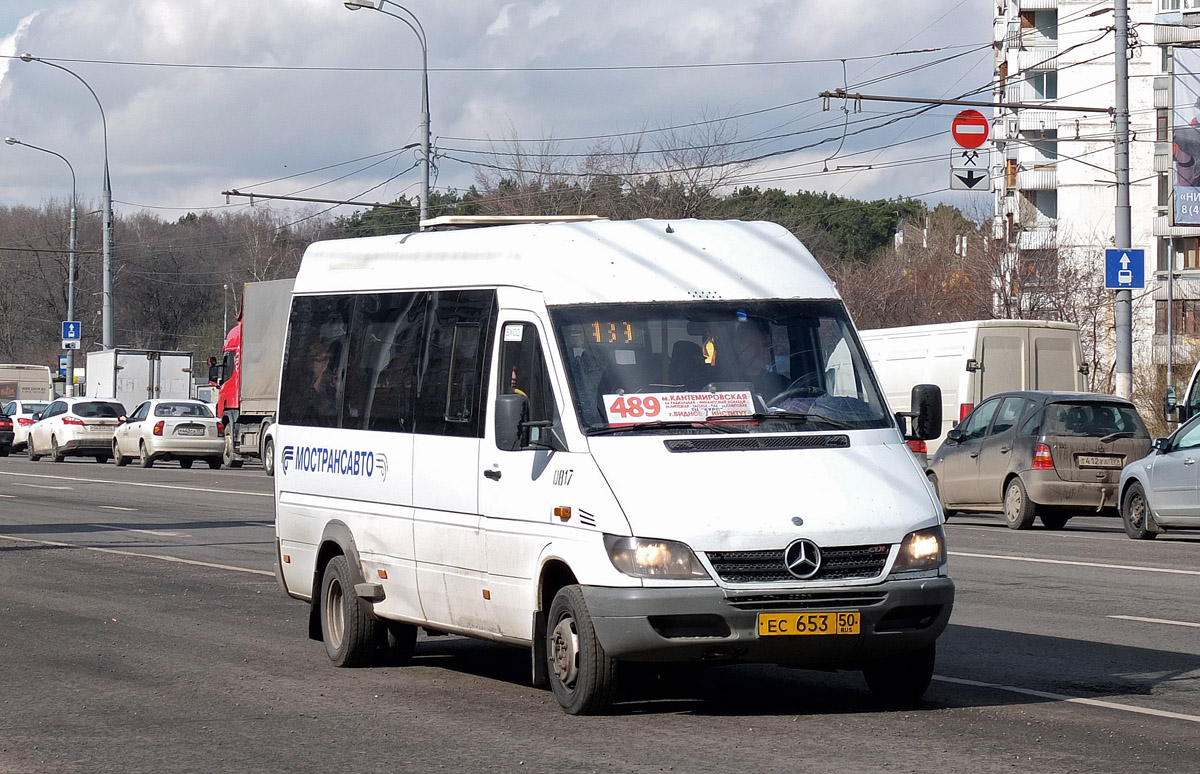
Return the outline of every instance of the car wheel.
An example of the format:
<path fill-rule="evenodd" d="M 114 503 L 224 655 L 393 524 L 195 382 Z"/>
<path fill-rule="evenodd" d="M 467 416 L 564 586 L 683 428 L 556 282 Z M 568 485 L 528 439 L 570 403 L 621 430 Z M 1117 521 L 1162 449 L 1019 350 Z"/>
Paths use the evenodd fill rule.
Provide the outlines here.
<path fill-rule="evenodd" d="M 386 633 L 380 627 L 380 622 L 363 611 L 354 589 L 348 561 L 342 554 L 331 558 L 323 573 L 319 601 L 322 638 L 329 658 L 337 667 L 358 667 L 370 664 L 380 652 L 380 641 Z"/>
<path fill-rule="evenodd" d="M 26 447 L 27 456 L 29 460 L 35 462 L 41 459 L 41 455 L 36 453 L 32 437 L 27 440 Z"/>
<path fill-rule="evenodd" d="M 154 461 L 148 451 L 145 442 L 143 441 L 139 443 L 140 459 L 140 466 L 143 468 L 152 468 Z"/>
<path fill-rule="evenodd" d="M 1129 488 L 1122 502 L 1121 513 L 1124 528 L 1129 538 L 1136 540 L 1145 540 L 1154 539 L 1158 533 L 1150 529 L 1150 511 L 1142 485 L 1135 482 Z"/>
<path fill-rule="evenodd" d="M 51 454 L 53 462 L 59 463 L 64 462 L 65 456 L 60 450 L 55 436 L 51 436 Z"/>
<path fill-rule="evenodd" d="M 936 657 L 936 646 L 932 643 L 922 649 L 874 661 L 864 666 L 863 674 L 868 686 L 875 697 L 887 705 L 892 707 L 908 705 L 920 699 L 926 691 L 932 679 Z"/>
<path fill-rule="evenodd" d="M 179 461 L 180 469 L 189 469 L 192 467 L 193 461 L 191 458 L 181 458 Z"/>
<path fill-rule="evenodd" d="M 108 454 L 99 454 L 95 455 L 95 459 L 98 463 L 103 464 L 107 464 L 110 458 Z"/>
<path fill-rule="evenodd" d="M 5 445 L 0 447 L 0 457 L 5 457 L 9 456 L 11 450 L 11 446 Z"/>
<path fill-rule="evenodd" d="M 550 606 L 546 632 L 546 651 L 550 684 L 555 697 L 566 712 L 572 715 L 600 714 L 609 709 L 614 699 L 616 683 L 616 661 L 606 654 L 596 635 L 581 589 L 578 585 L 569 585 L 559 590 Z"/>
<path fill-rule="evenodd" d="M 1014 477 L 1006 488 L 1004 498 L 1004 518 L 1009 529 L 1020 530 L 1029 529 L 1037 515 L 1037 507 L 1029 498 L 1026 490 L 1019 477 Z"/>
<path fill-rule="evenodd" d="M 235 459 L 235 453 L 233 447 L 233 439 L 228 428 L 225 438 L 225 445 L 223 455 L 223 463 L 229 468 L 234 469 L 241 468 L 244 462 L 239 459 Z"/>
<path fill-rule="evenodd" d="M 222 467 L 223 461 L 221 457 L 213 457 L 207 459 L 207 463 L 211 470 L 217 470 Z"/>
<path fill-rule="evenodd" d="M 1061 511 L 1044 511 L 1039 514 L 1039 518 L 1045 528 L 1051 530 L 1062 530 L 1072 515 Z"/>
<path fill-rule="evenodd" d="M 274 476 L 274 464 L 275 452 L 273 439 L 267 438 L 264 443 L 262 455 L 262 459 L 265 472 L 269 476 Z"/>
<path fill-rule="evenodd" d="M 114 440 L 113 447 L 113 459 L 117 467 L 123 467 L 129 465 L 130 459 L 122 454 L 118 442 Z"/>

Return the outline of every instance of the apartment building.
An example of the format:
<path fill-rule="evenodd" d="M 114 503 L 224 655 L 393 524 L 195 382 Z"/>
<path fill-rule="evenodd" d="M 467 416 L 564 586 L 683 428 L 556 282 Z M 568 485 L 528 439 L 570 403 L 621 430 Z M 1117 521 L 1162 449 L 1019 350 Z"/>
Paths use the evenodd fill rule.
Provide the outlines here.
<path fill-rule="evenodd" d="M 1114 245 L 1115 214 L 1114 125 L 1110 110 L 1115 103 L 1113 5 L 1087 0 L 994 0 L 995 101 L 1022 105 L 994 111 L 991 182 L 995 199 L 994 236 L 1002 251 L 1002 274 L 997 279 L 997 298 L 1008 297 L 1010 311 L 1024 317 L 1061 318 L 1079 322 L 1092 363 L 1093 389 L 1110 389 L 1115 346 L 1111 291 L 1104 291 L 1104 253 Z M 1150 38 L 1159 0 L 1129 0 L 1131 31 L 1129 98 L 1133 139 L 1130 148 L 1132 228 L 1132 247 L 1146 249 L 1148 288 L 1134 293 L 1133 325 L 1135 365 L 1154 356 L 1155 306 L 1159 283 L 1150 268 L 1168 262 L 1156 220 L 1162 196 L 1160 173 L 1156 173 L 1157 79 L 1163 72 L 1162 57 Z M 1052 106 L 1086 107 L 1086 111 L 1051 110 Z"/>

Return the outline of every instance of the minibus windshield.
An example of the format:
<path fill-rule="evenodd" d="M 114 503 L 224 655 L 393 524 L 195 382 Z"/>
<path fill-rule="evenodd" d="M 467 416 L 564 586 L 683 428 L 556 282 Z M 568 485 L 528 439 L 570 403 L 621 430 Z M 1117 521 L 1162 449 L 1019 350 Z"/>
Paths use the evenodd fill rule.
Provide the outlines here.
<path fill-rule="evenodd" d="M 835 300 L 753 300 L 561 306 L 549 310 L 567 368 L 576 410 L 585 433 L 619 434 L 623 428 L 631 433 L 762 432 L 822 431 L 889 427 L 893 424 L 842 304 Z"/>

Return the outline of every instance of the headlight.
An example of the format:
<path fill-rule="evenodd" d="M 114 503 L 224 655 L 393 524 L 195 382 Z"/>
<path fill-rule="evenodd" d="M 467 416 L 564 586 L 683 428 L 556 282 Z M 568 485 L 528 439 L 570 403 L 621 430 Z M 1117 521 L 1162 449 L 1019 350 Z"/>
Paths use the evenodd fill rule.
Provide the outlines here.
<path fill-rule="evenodd" d="M 892 569 L 893 573 L 897 572 L 936 569 L 946 562 L 945 540 L 943 528 L 939 526 L 910 533 L 904 538 Z"/>
<path fill-rule="evenodd" d="M 619 571 L 630 576 L 680 580 L 710 577 L 689 547 L 680 542 L 605 535 L 604 541 L 610 560 Z"/>

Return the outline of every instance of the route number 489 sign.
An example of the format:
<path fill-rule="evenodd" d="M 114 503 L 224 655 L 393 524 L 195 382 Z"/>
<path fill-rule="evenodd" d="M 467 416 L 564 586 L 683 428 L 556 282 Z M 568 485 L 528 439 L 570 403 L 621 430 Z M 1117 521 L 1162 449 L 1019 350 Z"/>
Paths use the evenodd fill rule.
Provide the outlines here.
<path fill-rule="evenodd" d="M 744 416 L 755 412 L 751 393 L 747 391 L 727 392 L 646 393 L 636 394 L 607 394 L 603 396 L 607 420 L 610 426 L 622 426 L 653 422 L 672 422 L 703 421 L 711 417 L 730 416 Z"/>

